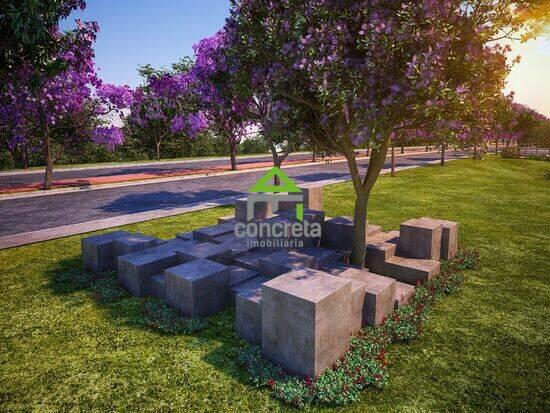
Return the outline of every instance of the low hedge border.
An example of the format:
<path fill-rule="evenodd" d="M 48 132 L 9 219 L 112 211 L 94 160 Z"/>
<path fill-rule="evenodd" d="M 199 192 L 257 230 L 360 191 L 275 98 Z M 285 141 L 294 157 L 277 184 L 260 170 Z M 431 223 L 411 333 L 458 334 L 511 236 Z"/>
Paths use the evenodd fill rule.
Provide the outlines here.
<path fill-rule="evenodd" d="M 359 334 L 351 339 L 350 350 L 328 370 L 316 379 L 295 377 L 287 373 L 281 368 L 263 357 L 259 347 L 246 345 L 238 350 L 238 362 L 247 372 L 253 385 L 260 388 L 269 388 L 274 397 L 298 408 L 303 408 L 313 405 L 321 405 L 336 406 L 349 404 L 358 400 L 362 390 L 368 387 L 383 388 L 388 382 L 386 351 L 391 343 L 409 342 L 419 336 L 431 309 L 438 300 L 459 290 L 465 279 L 464 271 L 477 268 L 480 261 L 479 253 L 474 249 L 460 249 L 454 259 L 442 262 L 440 274 L 427 282 L 417 285 L 414 294 L 409 303 L 394 311 L 380 326 L 363 328 Z"/>

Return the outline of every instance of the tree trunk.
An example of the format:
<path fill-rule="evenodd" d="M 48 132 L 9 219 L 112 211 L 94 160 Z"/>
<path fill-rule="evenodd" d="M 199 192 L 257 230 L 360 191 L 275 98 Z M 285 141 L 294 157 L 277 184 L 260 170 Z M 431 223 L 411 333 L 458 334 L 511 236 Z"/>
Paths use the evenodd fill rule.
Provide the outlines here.
<path fill-rule="evenodd" d="M 369 193 L 362 193 L 364 194 L 357 195 L 355 203 L 354 214 L 354 230 L 351 260 L 351 264 L 363 268 L 365 267 L 366 243 L 366 235 L 368 222 L 367 219 L 368 201 Z"/>
<path fill-rule="evenodd" d="M 46 190 L 50 190 L 52 186 L 53 170 L 53 161 L 51 143 L 51 132 L 49 128 L 45 114 L 41 107 L 39 107 L 40 126 L 42 131 L 42 136 L 44 144 L 43 150 L 45 165 L 45 171 L 43 189 Z"/>
<path fill-rule="evenodd" d="M 495 154 L 498 154 L 498 139 L 496 139 L 495 144 Z"/>
<path fill-rule="evenodd" d="M 473 159 L 476 160 L 477 158 L 477 147 L 475 144 L 474 146 Z"/>
<path fill-rule="evenodd" d="M 27 149 L 25 148 L 24 147 L 21 151 L 21 161 L 23 169 L 28 169 L 28 158 Z"/>
<path fill-rule="evenodd" d="M 445 165 L 445 152 L 446 146 L 444 141 L 442 141 L 441 144 L 441 154 L 440 165 L 443 166 Z"/>
<path fill-rule="evenodd" d="M 158 162 L 160 159 L 160 148 L 161 142 L 160 140 L 156 140 L 156 157 Z"/>
<path fill-rule="evenodd" d="M 404 140 L 402 137 L 401 142 L 401 154 L 404 154 Z"/>
<path fill-rule="evenodd" d="M 312 157 L 312 162 L 315 163 L 316 161 L 316 146 L 313 146 Z"/>
<path fill-rule="evenodd" d="M 237 151 L 237 143 L 235 140 L 231 139 L 229 141 L 230 154 L 231 170 L 237 170 L 237 163 L 236 159 Z"/>
<path fill-rule="evenodd" d="M 392 142 L 391 151 L 391 176 L 394 177 L 395 175 L 395 146 Z"/>
<path fill-rule="evenodd" d="M 429 151 L 429 147 L 427 144 L 425 150 L 427 152 Z"/>

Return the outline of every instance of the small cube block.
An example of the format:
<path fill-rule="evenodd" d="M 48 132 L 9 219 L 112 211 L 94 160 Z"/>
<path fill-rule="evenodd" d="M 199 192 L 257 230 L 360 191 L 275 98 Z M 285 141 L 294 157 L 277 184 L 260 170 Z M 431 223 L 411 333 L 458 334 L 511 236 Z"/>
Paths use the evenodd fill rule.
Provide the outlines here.
<path fill-rule="evenodd" d="M 129 232 L 123 231 L 115 231 L 113 232 L 91 236 L 81 239 L 81 245 L 83 264 L 85 269 L 96 273 L 116 269 L 116 262 L 114 252 L 113 242 L 115 239 L 131 235 Z"/>
<path fill-rule="evenodd" d="M 122 255 L 125 255 L 148 248 L 152 247 L 162 242 L 162 241 L 154 237 L 141 234 L 130 234 L 130 235 L 118 238 L 113 241 L 113 250 L 115 258 Z"/>
<path fill-rule="evenodd" d="M 452 259 L 456 255 L 458 248 L 458 222 L 452 221 L 429 218 L 423 217 L 422 220 L 431 220 L 437 223 L 441 223 L 442 227 L 441 252 L 440 259 Z"/>
<path fill-rule="evenodd" d="M 167 303 L 188 316 L 207 316 L 215 314 L 225 309 L 229 303 L 229 293 L 230 271 L 229 267 L 209 260 L 197 259 L 190 262 L 166 269 L 164 273 L 165 277 L 165 298 Z"/>
<path fill-rule="evenodd" d="M 441 253 L 442 224 L 433 220 L 425 219 L 411 219 L 402 224 L 400 228 L 400 237 L 397 252 L 400 255 L 411 258 L 434 260 L 439 260 Z"/>

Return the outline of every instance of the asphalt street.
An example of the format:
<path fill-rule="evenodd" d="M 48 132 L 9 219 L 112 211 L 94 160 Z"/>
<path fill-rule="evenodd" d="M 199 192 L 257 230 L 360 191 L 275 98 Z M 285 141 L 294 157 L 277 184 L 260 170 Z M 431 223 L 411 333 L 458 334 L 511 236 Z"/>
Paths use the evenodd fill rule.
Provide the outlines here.
<path fill-rule="evenodd" d="M 0 200 L 0 236 L 9 235 L 129 214 L 161 209 L 165 210 L 234 195 L 246 194 L 247 190 L 264 172 L 259 170 L 239 174 L 189 179 L 184 180 L 131 186 L 26 198 Z M 345 178 L 349 177 L 347 162 L 332 163 L 288 168 L 284 171 L 299 183 Z M 396 166 L 421 165 L 439 159 L 438 153 L 422 153 L 396 157 Z M 368 164 L 367 159 L 358 162 L 363 173 Z M 448 152 L 449 159 L 460 155 Z M 389 168 L 389 156 L 385 165 Z"/>

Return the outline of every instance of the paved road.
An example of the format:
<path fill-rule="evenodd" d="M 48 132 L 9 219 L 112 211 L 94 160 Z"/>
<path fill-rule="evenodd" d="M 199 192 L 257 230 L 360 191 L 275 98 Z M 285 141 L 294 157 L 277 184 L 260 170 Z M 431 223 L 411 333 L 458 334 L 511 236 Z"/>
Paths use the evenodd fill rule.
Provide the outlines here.
<path fill-rule="evenodd" d="M 161 209 L 169 209 L 229 196 L 244 194 L 247 190 L 264 172 L 252 171 L 246 173 L 131 186 L 63 194 L 27 198 L 0 200 L 0 236 L 9 235 L 129 214 Z M 340 179 L 349 177 L 347 166 L 345 162 L 288 168 L 285 172 L 299 183 L 320 181 L 330 179 Z M 400 156 L 396 161 L 397 166 L 419 165 L 439 159 L 438 153 L 423 153 Z M 363 173 L 366 169 L 369 161 L 365 159 L 358 162 Z M 459 155 L 449 152 L 448 159 Z"/>
<path fill-rule="evenodd" d="M 205 160 L 205 159 L 182 161 L 130 165 L 131 166 L 117 166 L 80 169 L 73 169 L 58 171 L 54 168 L 54 180 L 63 179 L 82 179 L 86 178 L 119 175 L 126 175 L 140 173 L 165 173 L 186 170 L 193 170 L 218 167 L 229 167 L 229 158 L 223 159 Z M 42 183 L 44 171 L 40 170 L 31 172 L 23 171 L 20 173 L 0 175 L 0 186 L 10 184 L 23 184 Z M 237 162 L 240 167 L 246 167 L 246 165 L 251 163 L 271 161 L 271 155 L 264 156 L 238 157 Z M 288 160 L 302 161 L 306 162 L 311 159 L 311 154 L 290 154 Z M 405 148 L 409 152 L 418 151 L 420 148 Z"/>

